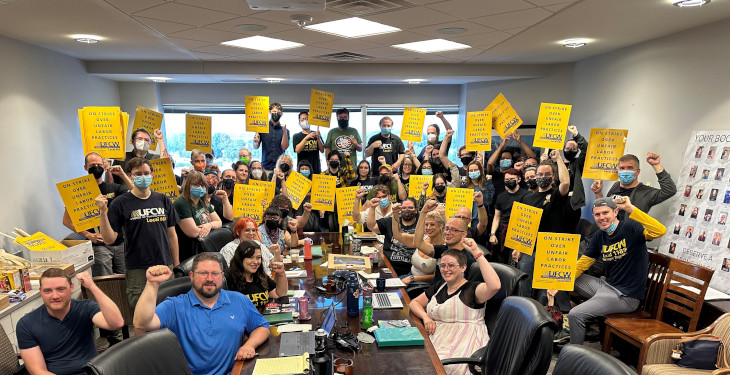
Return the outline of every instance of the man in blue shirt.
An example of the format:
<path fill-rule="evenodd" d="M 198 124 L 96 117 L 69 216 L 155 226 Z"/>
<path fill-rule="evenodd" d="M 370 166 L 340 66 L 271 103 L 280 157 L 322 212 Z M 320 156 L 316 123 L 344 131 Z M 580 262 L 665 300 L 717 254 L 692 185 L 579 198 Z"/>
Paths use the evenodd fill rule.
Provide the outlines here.
<path fill-rule="evenodd" d="M 223 279 L 223 268 L 218 257 L 210 253 L 200 253 L 194 259 L 190 276 L 193 286 L 187 294 L 165 299 L 159 306 L 155 307 L 159 284 L 169 279 L 171 272 L 167 266 L 152 266 L 146 272 L 147 283 L 135 310 L 134 321 L 135 328 L 149 331 L 167 327 L 177 336 L 187 361 L 193 373 L 197 375 L 230 373 L 235 360 L 252 359 L 255 355 L 255 348 L 267 340 L 269 333 L 269 324 L 257 310 L 249 299 L 240 293 L 221 290 Z M 241 344 L 245 335 L 249 336 L 245 343 Z"/>
<path fill-rule="evenodd" d="M 269 107 L 271 118 L 269 122 L 269 133 L 256 133 L 254 136 L 254 148 L 257 149 L 262 145 L 262 164 L 265 171 L 270 175 L 276 166 L 276 162 L 281 155 L 289 148 L 290 135 L 285 123 L 279 123 L 282 116 L 282 106 L 278 103 L 271 103 Z"/>

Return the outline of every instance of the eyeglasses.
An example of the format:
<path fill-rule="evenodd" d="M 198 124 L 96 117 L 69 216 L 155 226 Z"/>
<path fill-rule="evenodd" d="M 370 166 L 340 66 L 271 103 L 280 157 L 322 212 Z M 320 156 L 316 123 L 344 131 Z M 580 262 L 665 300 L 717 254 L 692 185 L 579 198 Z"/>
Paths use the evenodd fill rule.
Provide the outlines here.
<path fill-rule="evenodd" d="M 438 264 L 438 265 L 440 269 L 455 269 L 459 267 L 459 265 L 458 264 L 448 263 L 450 264 L 442 263 Z"/>
<path fill-rule="evenodd" d="M 217 278 L 223 275 L 223 272 L 219 272 L 217 271 L 213 272 L 205 271 L 195 271 L 194 273 L 199 276 L 206 278 L 211 275 L 215 278 Z"/>
<path fill-rule="evenodd" d="M 461 230 L 456 228 L 446 226 L 445 228 L 444 226 L 444 232 L 455 232 L 459 233 L 466 232 L 465 230 Z"/>
<path fill-rule="evenodd" d="M 466 221 L 471 221 L 471 218 L 465 216 L 455 215 L 453 217 L 454 219 L 458 219 Z"/>

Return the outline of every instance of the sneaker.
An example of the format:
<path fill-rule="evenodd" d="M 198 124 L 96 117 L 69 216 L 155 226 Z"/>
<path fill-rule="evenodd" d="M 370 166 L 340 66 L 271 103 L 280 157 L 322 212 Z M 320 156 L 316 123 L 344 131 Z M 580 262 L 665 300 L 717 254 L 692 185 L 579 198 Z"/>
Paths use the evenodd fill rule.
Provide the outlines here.
<path fill-rule="evenodd" d="M 568 343 L 570 340 L 570 333 L 569 331 L 565 329 L 561 329 L 559 332 L 554 335 L 554 339 L 553 342 L 560 345 Z"/>

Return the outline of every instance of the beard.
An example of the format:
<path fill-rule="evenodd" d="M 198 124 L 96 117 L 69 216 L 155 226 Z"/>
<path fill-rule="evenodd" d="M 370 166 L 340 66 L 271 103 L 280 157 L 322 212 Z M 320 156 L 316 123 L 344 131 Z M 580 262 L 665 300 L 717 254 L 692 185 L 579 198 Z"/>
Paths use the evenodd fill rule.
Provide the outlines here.
<path fill-rule="evenodd" d="M 212 298 L 216 296 L 220 292 L 222 285 L 217 285 L 214 283 L 210 283 L 206 282 L 198 286 L 194 286 L 194 290 L 200 295 L 206 298 Z M 211 292 L 207 292 L 205 288 L 207 286 L 213 286 L 216 288 Z"/>

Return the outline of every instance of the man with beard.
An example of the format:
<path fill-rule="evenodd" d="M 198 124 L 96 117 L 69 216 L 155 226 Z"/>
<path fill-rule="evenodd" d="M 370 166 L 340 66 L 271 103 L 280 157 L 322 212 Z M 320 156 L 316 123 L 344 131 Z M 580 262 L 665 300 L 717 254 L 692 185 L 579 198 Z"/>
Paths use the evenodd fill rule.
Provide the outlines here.
<path fill-rule="evenodd" d="M 380 132 L 369 139 L 367 148 L 364 153 L 365 158 L 372 156 L 372 166 L 373 170 L 378 170 L 382 164 L 387 164 L 393 166 L 396 170 L 405 156 L 405 148 L 403 143 L 399 136 L 392 134 L 393 122 L 390 117 L 382 117 L 379 123 Z"/>
<path fill-rule="evenodd" d="M 285 123 L 279 123 L 282 116 L 282 106 L 278 103 L 271 103 L 269 109 L 271 117 L 269 123 L 269 133 L 256 133 L 254 136 L 254 149 L 258 149 L 262 145 L 262 162 L 264 170 L 267 174 L 271 174 L 275 167 L 278 159 L 286 151 L 289 146 L 290 135 Z"/>
<path fill-rule="evenodd" d="M 353 170 L 356 170 L 357 156 L 357 151 L 362 151 L 362 143 L 360 135 L 357 130 L 349 127 L 349 111 L 345 108 L 339 108 L 336 112 L 338 128 L 333 128 L 329 130 L 325 144 L 325 155 L 330 155 L 331 151 L 338 151 L 341 155 L 348 151 L 351 156 L 350 160 Z"/>
<path fill-rule="evenodd" d="M 304 160 L 308 161 L 310 163 L 312 173 L 317 174 L 321 173 L 320 155 L 325 149 L 323 141 L 319 130 L 315 131 L 311 131 L 308 121 L 308 112 L 299 112 L 299 124 L 302 130 L 300 133 L 294 134 L 293 139 L 294 150 L 297 154 L 297 161 L 300 162 Z"/>
<path fill-rule="evenodd" d="M 158 150 L 160 150 L 160 155 L 148 152 L 151 144 L 151 136 L 147 130 L 141 128 L 136 130 L 132 133 L 131 140 L 133 147 L 132 151 L 126 152 L 124 161 L 119 161 L 115 160 L 111 166 L 120 166 L 122 170 L 126 170 L 126 162 L 136 157 L 142 157 L 148 160 L 156 159 L 160 157 L 169 157 L 164 141 L 163 134 L 160 129 L 156 129 L 154 133 L 158 146 Z M 119 176 L 111 173 L 106 173 L 106 182 L 112 182 L 120 185 L 124 183 L 123 179 Z"/>
<path fill-rule="evenodd" d="M 188 364 L 194 374 L 217 374 L 230 373 L 235 361 L 254 358 L 256 348 L 267 340 L 269 335 L 269 324 L 257 310 L 249 299 L 240 293 L 221 290 L 223 279 L 223 266 L 218 256 L 210 253 L 200 253 L 194 259 L 189 276 L 193 286 L 187 294 L 168 298 L 155 308 L 159 285 L 170 278 L 171 272 L 169 268 L 162 266 L 151 267 L 146 271 L 147 282 L 134 314 L 134 327 L 146 331 L 168 328 L 174 333 L 179 341 Z M 241 346 L 244 336 L 249 337 Z"/>

